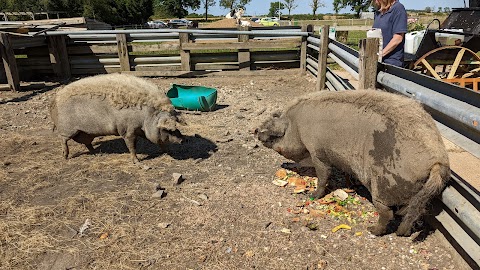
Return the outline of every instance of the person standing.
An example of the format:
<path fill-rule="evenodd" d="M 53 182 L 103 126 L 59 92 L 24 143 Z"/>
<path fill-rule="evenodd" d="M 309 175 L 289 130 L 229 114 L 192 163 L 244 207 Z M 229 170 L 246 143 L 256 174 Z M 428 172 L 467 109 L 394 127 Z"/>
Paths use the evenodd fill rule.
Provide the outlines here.
<path fill-rule="evenodd" d="M 407 31 L 407 13 L 404 6 L 397 0 L 375 0 L 374 4 L 377 9 L 374 16 L 373 28 L 378 28 L 382 30 L 383 44 L 383 49 L 380 53 L 382 57 L 382 61 L 385 63 L 401 67 L 403 66 L 404 58 L 405 35 Z"/>

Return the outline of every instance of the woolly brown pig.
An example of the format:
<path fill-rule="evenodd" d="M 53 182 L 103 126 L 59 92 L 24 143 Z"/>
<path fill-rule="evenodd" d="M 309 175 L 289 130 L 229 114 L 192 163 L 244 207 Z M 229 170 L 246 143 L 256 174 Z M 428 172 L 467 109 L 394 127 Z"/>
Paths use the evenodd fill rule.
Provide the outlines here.
<path fill-rule="evenodd" d="M 95 137 L 106 135 L 120 135 L 125 141 L 134 163 L 139 162 L 136 153 L 135 143 L 137 137 L 144 137 L 153 143 L 161 145 L 168 142 L 180 142 L 182 136 L 176 128 L 176 118 L 174 114 L 174 109 L 170 101 L 163 92 L 158 89 L 156 85 L 138 77 L 122 74 L 109 74 L 85 78 L 72 83 L 57 91 L 56 95 L 50 107 L 50 113 L 54 124 L 54 128 L 63 140 L 63 156 L 68 159 L 69 151 L 67 142 L 71 139 L 86 146 L 92 153 L 93 149 L 92 142 Z"/>
<path fill-rule="evenodd" d="M 392 207 L 403 207 L 398 214 L 403 215 L 403 219 L 396 232 L 399 235 L 409 235 L 414 222 L 423 214 L 430 199 L 442 191 L 450 176 L 448 156 L 438 130 L 429 114 L 416 101 L 397 95 L 379 91 L 358 91 L 331 92 L 322 91 L 299 98 L 281 115 L 275 114 L 256 130 L 257 137 L 266 146 L 273 149 L 285 157 L 296 162 L 311 164 L 315 169 L 319 179 L 317 191 L 313 195 L 318 198 L 324 195 L 327 181 L 332 166 L 356 177 L 371 193 L 374 205 L 379 213 L 378 225 L 368 229 L 375 235 L 386 234 L 388 224 L 394 217 Z"/>

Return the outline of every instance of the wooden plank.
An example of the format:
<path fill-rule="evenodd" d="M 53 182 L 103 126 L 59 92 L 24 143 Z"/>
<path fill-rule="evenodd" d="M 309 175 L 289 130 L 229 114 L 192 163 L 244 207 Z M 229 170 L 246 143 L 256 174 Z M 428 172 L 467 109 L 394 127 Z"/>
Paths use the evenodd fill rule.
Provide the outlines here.
<path fill-rule="evenodd" d="M 473 89 L 474 91 L 478 91 L 479 90 L 478 85 L 480 82 L 480 78 L 476 77 L 477 78 L 463 78 L 443 79 L 443 81 L 451 83 L 457 83 L 461 86 L 464 87 L 471 84 L 473 85 Z"/>
<path fill-rule="evenodd" d="M 439 76 L 430 64 L 424 59 L 421 60 L 422 63 L 428 70 L 436 79 L 441 80 L 440 76 Z"/>
<path fill-rule="evenodd" d="M 71 76 L 70 64 L 69 62 L 68 53 L 66 47 L 65 36 L 61 35 L 57 36 L 47 36 L 47 40 L 50 60 L 54 73 L 58 78 L 63 79 L 69 79 Z"/>
<path fill-rule="evenodd" d="M 300 69 L 302 70 L 302 74 L 304 74 L 306 73 L 306 69 L 307 63 L 306 64 L 307 54 L 307 47 L 308 43 L 307 41 L 307 37 L 302 37 L 301 46 L 300 61 Z M 311 25 L 305 25 L 303 26 L 302 27 L 302 31 L 305 32 L 313 32 L 313 26 Z"/>
<path fill-rule="evenodd" d="M 297 70 L 297 72 L 300 72 L 300 62 L 298 61 L 296 62 L 289 62 L 269 63 L 252 63 L 252 67 L 254 70 L 269 69 L 288 69 Z"/>
<path fill-rule="evenodd" d="M 279 60 L 277 61 L 290 60 L 294 60 L 301 61 L 301 58 L 299 58 L 298 51 L 284 51 L 280 52 L 256 52 L 252 53 L 251 57 L 251 61 L 272 61 Z"/>
<path fill-rule="evenodd" d="M 7 80 L 4 67 L 3 65 L 3 61 L 0 61 L 0 83 L 4 84 L 7 83 Z"/>
<path fill-rule="evenodd" d="M 316 89 L 317 91 L 324 90 L 326 85 L 325 86 L 326 79 L 327 65 L 328 45 L 329 39 L 328 41 L 329 27 L 328 25 L 324 25 L 322 28 L 321 37 L 321 44 L 319 53 L 318 58 L 318 69 L 317 78 Z"/>
<path fill-rule="evenodd" d="M 293 48 L 297 48 L 301 46 L 301 40 L 294 42 L 280 42 L 282 41 L 274 42 L 261 42 L 251 41 L 247 43 L 240 42 L 222 43 L 194 43 L 182 44 L 181 48 L 184 50 L 220 50 L 220 49 L 224 50 L 228 49 L 232 50 L 247 49 L 276 49 Z"/>
<path fill-rule="evenodd" d="M 278 71 L 274 70 L 261 70 L 259 71 L 127 71 L 122 73 L 132 74 L 138 76 L 147 76 L 152 77 L 150 76 L 171 77 L 190 77 L 203 76 L 201 77 L 208 76 L 234 76 L 232 77 L 241 76 L 278 76 Z M 292 76 L 298 74 L 298 69 L 292 69 L 291 72 Z M 288 72 L 282 72 L 282 75 L 288 76 Z"/>
<path fill-rule="evenodd" d="M 44 46 L 47 44 L 46 41 L 45 36 L 38 36 L 34 37 L 26 36 L 11 36 L 11 41 L 13 49 L 27 48 Z"/>
<path fill-rule="evenodd" d="M 194 65 L 196 71 L 205 70 L 239 70 L 239 66 L 237 63 L 227 64 L 212 64 L 204 63 L 200 63 Z"/>
<path fill-rule="evenodd" d="M 29 59 L 32 56 L 38 56 L 50 58 L 49 57 L 48 45 L 43 47 L 37 47 L 25 49 L 21 49 L 15 50 L 16 54 L 21 55 L 28 55 Z"/>
<path fill-rule="evenodd" d="M 455 60 L 449 73 L 447 77 L 447 79 L 453 79 L 458 68 L 459 64 L 463 57 L 466 50 L 464 47 L 463 49 L 461 49 L 457 55 Z"/>
<path fill-rule="evenodd" d="M 130 64 L 129 53 L 127 45 L 127 35 L 125 34 L 116 34 L 117 47 L 118 51 L 118 55 L 122 71 L 127 71 L 131 70 Z"/>
<path fill-rule="evenodd" d="M 251 69 L 250 64 L 251 63 L 250 56 L 250 50 L 248 49 L 239 49 L 238 52 L 238 68 L 241 70 L 249 70 Z M 250 37 L 249 35 L 239 35 L 238 37 L 238 41 L 245 44 L 248 44 Z M 250 31 L 252 27 L 243 27 L 239 26 L 237 30 L 244 31 Z"/>
<path fill-rule="evenodd" d="M 238 60 L 238 55 L 235 53 L 228 53 L 222 54 L 218 53 L 210 54 L 212 53 L 209 53 L 205 54 L 191 54 L 191 62 L 196 64 L 197 63 L 206 63 L 227 62 L 237 62 Z"/>
<path fill-rule="evenodd" d="M 22 58 L 16 59 L 17 61 L 17 67 L 20 68 L 24 66 L 35 66 L 40 65 L 47 66 L 51 69 L 53 70 L 52 67 L 50 60 L 48 57 L 30 57 L 28 58 Z"/>
<path fill-rule="evenodd" d="M 117 45 L 109 45 L 105 46 L 99 45 L 93 45 L 89 46 L 83 45 L 72 45 L 67 47 L 68 54 L 70 55 L 74 55 L 95 54 L 117 54 L 118 49 Z"/>
<path fill-rule="evenodd" d="M 179 64 L 177 65 L 173 65 L 155 66 L 144 66 L 134 65 L 133 68 L 134 71 L 147 71 L 151 72 L 162 71 L 181 71 L 181 65 Z"/>
<path fill-rule="evenodd" d="M 144 44 L 131 44 L 131 52 L 143 52 L 148 51 L 146 52 L 159 51 L 176 51 L 180 50 L 180 44 L 177 42 L 161 42 L 163 43 L 156 44 L 152 44 L 148 45 Z"/>
<path fill-rule="evenodd" d="M 73 17 L 75 18 L 71 18 L 51 19 L 37 20 L 31 21 L 33 20 L 27 21 L 20 21 L 26 24 L 39 25 L 53 25 L 61 23 L 66 23 L 66 25 L 81 25 L 86 23 L 84 22 L 86 22 L 84 17 Z"/>
<path fill-rule="evenodd" d="M 46 64 L 48 65 L 33 65 L 19 66 L 18 68 L 20 72 L 26 70 L 47 70 L 50 72 L 48 73 L 54 74 L 52 68 L 51 69 L 51 64 Z"/>
<path fill-rule="evenodd" d="M 190 51 L 189 49 L 185 49 L 184 46 L 188 45 L 190 40 L 190 35 L 187 33 L 179 33 L 179 38 L 181 50 L 180 53 L 182 66 L 182 70 L 186 71 L 190 71 L 191 69 L 190 55 Z"/>
<path fill-rule="evenodd" d="M 368 38 L 360 40 L 359 45 L 359 89 L 365 90 L 368 89 L 376 90 L 376 82 L 377 72 L 378 58 L 379 38 Z"/>
<path fill-rule="evenodd" d="M 4 33 L 0 33 L 0 53 L 2 57 L 3 63 L 4 68 L 8 84 L 9 84 L 10 90 L 15 92 L 20 90 L 20 83 L 17 65 L 13 48 L 10 42 L 10 38 L 8 34 Z"/>

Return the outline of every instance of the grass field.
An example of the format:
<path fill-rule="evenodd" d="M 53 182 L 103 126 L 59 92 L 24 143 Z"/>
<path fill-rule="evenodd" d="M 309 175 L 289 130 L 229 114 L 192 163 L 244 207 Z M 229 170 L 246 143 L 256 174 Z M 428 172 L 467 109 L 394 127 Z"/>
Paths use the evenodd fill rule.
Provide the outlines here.
<path fill-rule="evenodd" d="M 366 31 L 349 31 L 348 36 L 347 43 L 346 45 L 355 49 L 356 50 L 358 50 L 358 44 L 361 39 L 365 39 L 366 37 Z"/>

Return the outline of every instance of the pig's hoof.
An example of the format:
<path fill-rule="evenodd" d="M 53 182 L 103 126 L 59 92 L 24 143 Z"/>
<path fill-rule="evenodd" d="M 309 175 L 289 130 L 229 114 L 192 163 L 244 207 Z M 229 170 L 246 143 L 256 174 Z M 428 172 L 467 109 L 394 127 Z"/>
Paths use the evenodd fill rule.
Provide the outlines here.
<path fill-rule="evenodd" d="M 377 226 L 371 226 L 367 228 L 372 234 L 377 236 L 384 235 L 386 232 L 386 228 L 384 226 L 380 226 L 376 225 Z"/>
<path fill-rule="evenodd" d="M 314 191 L 310 196 L 312 198 L 317 199 L 322 198 L 325 194 L 325 189 L 320 189 L 316 188 L 318 189 Z"/>
<path fill-rule="evenodd" d="M 405 224 L 400 224 L 400 225 L 397 230 L 396 233 L 397 236 L 405 236 L 407 237 L 411 235 L 411 230 L 410 226 L 404 225 Z"/>

